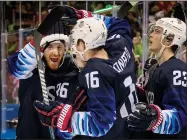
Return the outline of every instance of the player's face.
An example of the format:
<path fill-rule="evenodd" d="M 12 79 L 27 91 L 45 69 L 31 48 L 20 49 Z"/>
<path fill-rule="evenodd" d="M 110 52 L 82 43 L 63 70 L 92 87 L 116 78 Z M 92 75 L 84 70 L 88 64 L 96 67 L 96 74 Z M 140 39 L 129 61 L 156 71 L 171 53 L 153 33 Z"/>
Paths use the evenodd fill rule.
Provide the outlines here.
<path fill-rule="evenodd" d="M 149 47 L 150 51 L 156 54 L 159 52 L 162 47 L 161 43 L 161 39 L 163 31 L 164 30 L 160 27 L 155 27 L 149 37 Z"/>
<path fill-rule="evenodd" d="M 57 70 L 59 67 L 61 63 L 65 53 L 65 45 L 62 43 L 50 43 L 50 44 L 44 51 L 44 57 L 49 68 L 53 70 Z"/>

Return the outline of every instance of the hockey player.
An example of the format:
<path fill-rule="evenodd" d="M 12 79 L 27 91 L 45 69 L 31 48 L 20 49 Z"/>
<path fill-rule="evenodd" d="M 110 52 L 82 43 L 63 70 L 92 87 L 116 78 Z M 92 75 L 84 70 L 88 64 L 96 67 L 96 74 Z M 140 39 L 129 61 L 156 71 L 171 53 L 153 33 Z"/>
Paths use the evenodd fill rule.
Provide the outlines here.
<path fill-rule="evenodd" d="M 18 52 L 13 55 L 8 59 L 9 69 L 10 73 L 20 78 L 26 78 L 24 79 L 20 79 L 19 96 L 20 106 L 18 116 L 18 124 L 17 128 L 16 133 L 17 138 L 50 138 L 48 128 L 43 126 L 40 122 L 39 117 L 38 119 L 38 114 L 34 108 L 33 103 L 36 100 L 43 100 L 41 89 L 40 79 L 39 78 L 38 71 L 36 68 L 36 63 L 34 46 L 32 41 L 25 46 L 22 50 Z M 68 48 L 69 37 L 63 34 L 65 30 L 64 29 L 57 27 L 54 33 L 53 27 L 48 36 L 43 37 L 40 44 L 43 50 L 43 61 L 46 66 L 45 75 L 48 94 L 50 100 L 57 100 L 61 102 L 66 103 L 70 98 L 75 91 L 77 86 L 78 77 L 78 70 L 72 62 L 70 57 L 65 55 Z"/>
<path fill-rule="evenodd" d="M 71 57 L 65 54 L 68 48 L 67 44 L 69 40 L 68 36 L 70 32 L 69 27 L 65 26 L 64 21 L 59 21 L 48 33 L 48 35 L 43 38 L 41 42 L 41 48 L 43 48 L 44 55 L 43 60 L 46 66 L 46 72 L 45 76 L 49 99 L 55 101 L 53 100 L 57 100 L 63 103 L 66 103 L 70 101 L 73 102 L 74 98 L 78 100 L 74 106 L 78 109 L 80 104 L 85 98 L 81 90 L 80 94 L 74 94 L 77 86 L 78 77 L 78 70 L 72 61 Z M 48 128 L 41 125 L 39 120 L 38 115 L 33 106 L 33 101 L 38 100 L 42 101 L 43 97 L 42 97 L 40 81 L 37 68 L 37 63 L 35 55 L 35 49 L 33 41 L 32 41 L 25 46 L 25 47 L 8 58 L 8 64 L 9 72 L 17 78 L 20 79 L 20 84 L 18 96 L 19 96 L 20 106 L 18 116 L 18 125 L 16 134 L 18 138 L 50 138 Z M 75 12 L 74 13 L 74 9 L 68 6 L 64 6 L 71 15 L 72 17 L 85 18 L 82 10 Z M 71 96 L 78 96 L 76 98 Z"/>
<path fill-rule="evenodd" d="M 40 115 L 41 122 L 46 125 L 56 127 L 62 130 L 68 130 L 76 138 L 75 136 L 80 136 L 97 137 L 109 139 L 115 139 L 128 138 L 130 134 L 127 129 L 126 118 L 133 110 L 134 104 L 138 102 L 135 89 L 134 59 L 132 51 L 132 41 L 130 37 L 130 26 L 125 20 L 121 20 L 117 18 L 111 18 L 110 24 L 108 27 L 108 36 L 107 33 L 107 28 L 102 20 L 93 18 L 85 18 L 78 21 L 72 31 L 71 36 L 73 55 L 75 58 L 75 62 L 81 71 L 79 75 L 79 84 L 85 88 L 88 97 L 87 104 L 87 110 L 82 112 L 78 111 L 73 111 L 70 104 L 64 104 L 57 102 L 52 102 L 50 107 L 38 101 L 35 102 L 35 106 Z"/>
<path fill-rule="evenodd" d="M 176 18 L 162 18 L 157 21 L 153 30 L 149 37 L 149 42 L 150 50 L 155 54 L 158 64 L 153 65 L 148 71 L 146 79 L 148 80 L 145 84 L 145 90 L 147 98 L 148 104 L 144 103 L 140 103 L 136 104 L 136 111 L 130 114 L 128 118 L 128 126 L 131 130 L 140 132 L 141 131 L 147 131 L 147 138 L 182 138 L 186 137 L 187 113 L 187 92 L 187 73 L 186 64 L 180 60 L 175 57 L 177 50 L 181 47 L 183 43 L 186 39 L 186 24 L 182 21 Z"/>

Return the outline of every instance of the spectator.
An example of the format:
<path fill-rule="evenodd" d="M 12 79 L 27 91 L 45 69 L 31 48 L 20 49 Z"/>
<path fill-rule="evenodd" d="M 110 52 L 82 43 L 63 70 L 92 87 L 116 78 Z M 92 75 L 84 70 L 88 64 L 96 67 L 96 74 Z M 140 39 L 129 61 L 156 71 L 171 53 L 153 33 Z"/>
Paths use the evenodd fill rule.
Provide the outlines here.
<path fill-rule="evenodd" d="M 142 42 L 140 34 L 140 31 L 137 31 L 136 34 L 135 38 L 134 36 L 133 39 L 134 51 L 135 55 L 139 58 L 140 61 L 142 57 Z"/>
<path fill-rule="evenodd" d="M 33 32 L 31 31 L 27 32 L 24 33 L 25 41 L 25 45 L 29 43 L 30 41 L 34 39 L 33 34 Z"/>
<path fill-rule="evenodd" d="M 187 41 L 185 41 L 182 48 L 183 48 L 181 55 L 182 55 L 182 61 L 187 62 Z"/>
<path fill-rule="evenodd" d="M 106 5 L 104 1 L 96 1 L 95 4 L 94 9 L 95 11 L 98 10 L 102 9 L 106 7 Z"/>
<path fill-rule="evenodd" d="M 129 23 L 130 24 L 133 31 L 135 32 L 139 30 L 140 30 L 140 26 L 138 21 L 138 17 L 136 13 L 132 11 L 130 11 L 127 16 L 127 19 Z"/>
<path fill-rule="evenodd" d="M 8 41 L 7 39 L 8 43 L 7 45 L 8 47 L 8 55 L 10 55 L 18 50 L 18 34 L 10 34 L 12 35 L 8 35 Z"/>

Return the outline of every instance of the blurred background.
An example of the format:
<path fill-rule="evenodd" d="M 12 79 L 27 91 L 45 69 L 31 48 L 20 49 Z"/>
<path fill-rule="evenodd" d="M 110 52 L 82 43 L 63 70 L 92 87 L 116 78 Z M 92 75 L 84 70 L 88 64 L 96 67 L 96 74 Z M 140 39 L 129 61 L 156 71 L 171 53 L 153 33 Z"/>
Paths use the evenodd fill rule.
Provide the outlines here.
<path fill-rule="evenodd" d="M 1 33 L 1 47 L 0 51 L 1 57 L 1 62 L 0 69 L 1 67 L 0 84 L 1 91 L 0 89 L 1 97 L 0 95 L 1 107 L 0 117 L 1 123 L 1 138 L 5 138 L 14 139 L 15 137 L 16 119 L 19 106 L 18 93 L 19 81 L 7 72 L 7 59 L 10 55 L 23 48 L 29 41 L 33 39 L 33 35 L 34 31 L 39 23 L 45 18 L 48 13 L 48 8 L 53 5 L 59 4 L 60 5 L 68 5 L 76 8 L 77 9 L 82 9 L 91 11 L 94 13 L 110 16 L 117 16 L 117 13 L 121 5 L 124 1 L 5 1 L 0 1 L 0 5 Z M 147 32 L 149 24 L 163 17 L 170 17 L 172 12 L 172 8 L 176 1 L 161 1 L 150 2 L 146 1 L 134 8 L 129 11 L 127 15 L 128 20 L 132 28 L 132 36 L 134 47 L 134 53 L 136 58 L 137 70 L 137 78 L 141 76 L 142 70 L 142 66 L 149 55 L 147 40 Z M 186 48 L 187 44 L 185 41 L 183 48 L 179 52 L 177 56 L 181 59 L 186 62 Z M 187 7 L 187 2 L 183 1 L 177 1 L 181 3 L 183 7 Z"/>

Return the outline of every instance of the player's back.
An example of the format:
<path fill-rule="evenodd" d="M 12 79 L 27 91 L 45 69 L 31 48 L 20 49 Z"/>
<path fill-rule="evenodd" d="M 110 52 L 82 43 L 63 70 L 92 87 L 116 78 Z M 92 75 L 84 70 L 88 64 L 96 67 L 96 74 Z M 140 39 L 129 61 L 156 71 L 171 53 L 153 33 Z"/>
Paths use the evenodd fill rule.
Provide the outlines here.
<path fill-rule="evenodd" d="M 105 136 L 101 137 L 102 138 L 116 138 L 114 139 L 123 138 L 127 138 L 131 135 L 128 131 L 126 126 L 127 126 L 125 117 L 126 117 L 131 113 L 134 108 L 134 104 L 138 102 L 138 101 L 135 89 L 135 87 L 134 58 L 132 56 L 132 52 L 128 52 L 130 51 L 125 47 L 124 48 L 124 52 L 123 52 L 118 56 L 112 59 L 106 60 L 97 58 L 93 58 L 88 61 L 86 66 L 80 74 L 79 79 L 79 84 L 87 89 L 88 97 L 93 97 L 98 99 L 96 100 L 89 100 L 89 104 L 96 104 L 97 100 L 101 100 L 102 102 L 101 103 L 106 105 L 109 109 L 114 107 L 111 102 L 112 98 L 112 94 L 114 94 L 116 117 L 115 124 L 114 122 L 113 126 Z M 103 110 L 103 118 L 107 118 L 109 116 L 105 116 L 105 110 Z M 105 96 L 110 97 L 109 100 L 105 99 Z M 98 88 L 98 90 L 94 89 Z"/>
<path fill-rule="evenodd" d="M 107 40 L 104 48 L 107 53 L 109 57 L 109 60 L 94 58 L 88 60 L 86 65 L 79 75 L 79 82 L 80 86 L 84 87 L 88 96 L 87 105 L 87 112 L 79 112 L 73 115 L 76 121 L 73 124 L 75 130 L 73 132 L 80 136 L 84 138 L 84 135 L 89 136 L 99 139 L 120 139 L 129 138 L 131 134 L 127 129 L 126 119 L 124 119 L 128 114 L 132 112 L 133 107 L 136 102 L 138 102 L 137 97 L 135 91 L 135 80 L 134 63 L 134 59 L 132 51 L 132 40 L 130 37 L 130 26 L 126 20 L 121 20 L 118 18 L 114 18 L 109 29 L 108 34 Z M 87 127 L 82 127 L 83 125 L 89 126 Z M 77 124 L 76 122 L 77 121 L 81 123 Z M 91 138 L 90 137 L 86 137 L 85 139 Z M 78 135 L 74 138 L 77 139 Z"/>

